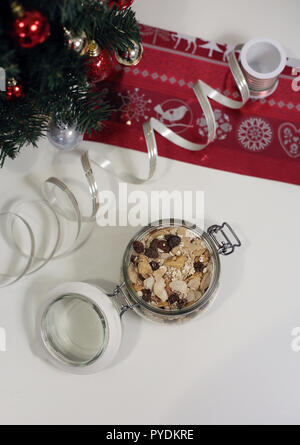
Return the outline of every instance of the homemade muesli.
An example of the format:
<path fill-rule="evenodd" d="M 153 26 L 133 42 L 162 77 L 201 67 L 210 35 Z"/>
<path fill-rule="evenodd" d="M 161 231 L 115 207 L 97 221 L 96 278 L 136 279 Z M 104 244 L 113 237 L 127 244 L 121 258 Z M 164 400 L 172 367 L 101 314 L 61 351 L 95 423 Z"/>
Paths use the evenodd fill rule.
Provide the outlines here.
<path fill-rule="evenodd" d="M 212 275 L 213 265 L 207 245 L 204 240 L 196 236 L 194 232 L 184 227 L 172 227 L 168 228 L 159 228 L 152 231 L 140 240 L 133 241 L 132 252 L 128 269 L 128 275 L 137 296 L 152 306 L 166 310 L 177 310 L 194 304 L 205 292 L 209 288 Z"/>

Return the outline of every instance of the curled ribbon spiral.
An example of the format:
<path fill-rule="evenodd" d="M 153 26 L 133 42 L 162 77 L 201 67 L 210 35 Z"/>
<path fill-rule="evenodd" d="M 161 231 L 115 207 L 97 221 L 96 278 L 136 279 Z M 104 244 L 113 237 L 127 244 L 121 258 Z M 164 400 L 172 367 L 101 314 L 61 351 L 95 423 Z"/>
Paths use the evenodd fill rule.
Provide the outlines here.
<path fill-rule="evenodd" d="M 237 45 L 233 51 L 229 54 L 228 59 L 230 69 L 240 93 L 241 97 L 240 101 L 231 99 L 223 95 L 203 81 L 199 80 L 193 85 L 193 90 L 198 100 L 205 117 L 207 123 L 208 131 L 207 140 L 205 144 L 199 144 L 193 143 L 183 138 L 156 119 L 152 118 L 144 123 L 143 127 L 150 163 L 148 180 L 152 178 L 155 172 L 156 160 L 158 153 L 157 144 L 155 136 L 155 131 L 171 142 L 187 150 L 194 151 L 199 151 L 204 149 L 215 139 L 217 126 L 215 118 L 209 99 L 212 99 L 220 104 L 232 109 L 241 109 L 250 98 L 250 91 L 244 74 L 236 57 L 235 52 L 241 49 L 243 45 Z"/>

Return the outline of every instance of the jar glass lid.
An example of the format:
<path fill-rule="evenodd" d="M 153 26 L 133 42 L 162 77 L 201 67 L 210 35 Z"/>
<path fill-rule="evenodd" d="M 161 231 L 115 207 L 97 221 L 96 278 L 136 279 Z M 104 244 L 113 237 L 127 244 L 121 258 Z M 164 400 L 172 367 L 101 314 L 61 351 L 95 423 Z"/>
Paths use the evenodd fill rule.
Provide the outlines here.
<path fill-rule="evenodd" d="M 119 349 L 122 334 L 121 329 L 121 322 L 119 314 L 111 299 L 99 288 L 86 283 L 76 282 L 63 284 L 51 291 L 46 302 L 40 310 L 37 319 L 37 331 L 39 351 L 46 358 L 56 366 L 66 371 L 81 374 L 94 373 L 107 366 L 112 362 Z"/>

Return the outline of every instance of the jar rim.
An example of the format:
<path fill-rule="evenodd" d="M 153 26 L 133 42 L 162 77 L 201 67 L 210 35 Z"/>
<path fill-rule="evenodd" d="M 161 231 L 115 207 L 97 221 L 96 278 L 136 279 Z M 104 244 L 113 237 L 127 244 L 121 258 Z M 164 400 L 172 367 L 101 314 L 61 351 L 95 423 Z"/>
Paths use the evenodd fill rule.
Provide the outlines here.
<path fill-rule="evenodd" d="M 195 225 L 187 221 L 173 218 L 169 219 L 163 219 L 150 223 L 142 228 L 132 237 L 127 246 L 123 256 L 123 276 L 127 291 L 134 302 L 153 313 L 169 317 L 189 314 L 197 310 L 208 303 L 218 286 L 220 274 L 220 261 L 219 254 L 213 241 L 209 234 Z M 155 307 L 149 304 L 138 297 L 133 287 L 128 274 L 128 268 L 130 260 L 132 245 L 135 240 L 139 240 L 152 230 L 155 228 L 163 228 L 166 227 L 184 227 L 194 232 L 198 236 L 204 240 L 208 245 L 213 263 L 213 270 L 211 283 L 201 298 L 196 301 L 190 306 L 175 310 L 168 310 Z"/>
<path fill-rule="evenodd" d="M 54 358 L 62 363 L 79 368 L 89 366 L 96 362 L 106 349 L 109 336 L 109 330 L 107 318 L 104 311 L 101 310 L 99 306 L 94 303 L 89 297 L 78 293 L 71 292 L 67 292 L 58 296 L 47 306 L 42 315 L 41 322 L 41 333 L 43 341 L 48 351 Z M 58 303 L 67 299 L 78 300 L 89 306 L 97 315 L 101 324 L 103 324 L 104 339 L 96 354 L 89 359 L 80 361 L 71 360 L 59 350 L 54 345 L 46 325 L 47 317 L 54 306 Z"/>

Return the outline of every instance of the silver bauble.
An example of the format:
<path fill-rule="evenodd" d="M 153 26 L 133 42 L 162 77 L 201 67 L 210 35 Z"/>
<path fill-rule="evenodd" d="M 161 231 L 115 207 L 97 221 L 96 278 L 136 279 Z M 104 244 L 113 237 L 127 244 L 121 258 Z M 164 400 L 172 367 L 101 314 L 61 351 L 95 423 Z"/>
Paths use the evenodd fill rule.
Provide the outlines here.
<path fill-rule="evenodd" d="M 63 123 L 60 123 L 56 126 L 52 121 L 48 126 L 47 136 L 52 145 L 61 150 L 69 151 L 75 149 L 82 142 L 83 138 L 83 134 L 76 130 L 76 126 L 69 126 Z"/>
<path fill-rule="evenodd" d="M 75 51 L 80 54 L 84 53 L 84 50 L 87 43 L 87 40 L 85 32 L 83 31 L 80 36 L 74 34 L 73 31 L 69 31 L 65 27 L 64 30 L 67 41 L 68 46 Z"/>
<path fill-rule="evenodd" d="M 134 66 L 138 64 L 142 58 L 143 54 L 143 47 L 141 43 L 138 43 L 132 40 L 131 41 L 133 45 L 133 48 L 128 47 L 128 48 L 125 52 L 120 51 L 116 51 L 115 55 L 118 62 L 123 65 L 128 66 Z"/>

